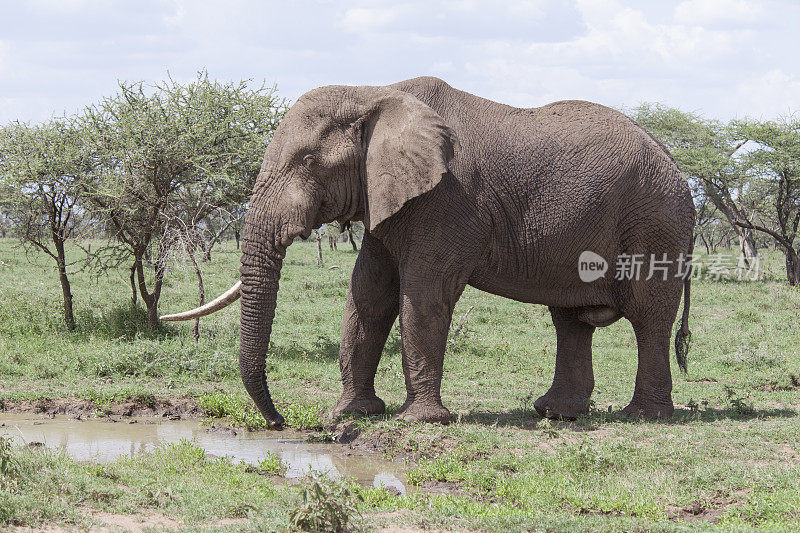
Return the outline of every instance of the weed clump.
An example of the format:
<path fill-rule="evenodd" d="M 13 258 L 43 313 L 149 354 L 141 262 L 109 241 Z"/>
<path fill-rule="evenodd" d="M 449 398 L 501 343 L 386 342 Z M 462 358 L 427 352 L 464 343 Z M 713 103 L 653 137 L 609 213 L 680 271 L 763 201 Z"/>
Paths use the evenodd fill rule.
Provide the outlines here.
<path fill-rule="evenodd" d="M 303 488 L 300 492 L 302 500 L 298 507 L 293 510 L 290 516 L 290 527 L 296 530 L 313 532 L 326 531 L 337 533 L 345 531 L 353 515 L 358 513 L 355 502 L 364 500 L 361 496 L 350 489 L 342 483 L 330 482 L 320 479 L 314 479 L 310 486 Z"/>
<path fill-rule="evenodd" d="M 11 439 L 0 435 L 0 488 L 4 488 L 16 483 L 19 473 L 19 464 L 15 458 L 12 450 Z"/>
<path fill-rule="evenodd" d="M 268 451 L 263 459 L 257 465 L 258 470 L 262 473 L 279 476 L 285 476 L 287 469 L 287 467 L 278 455 L 272 452 Z"/>

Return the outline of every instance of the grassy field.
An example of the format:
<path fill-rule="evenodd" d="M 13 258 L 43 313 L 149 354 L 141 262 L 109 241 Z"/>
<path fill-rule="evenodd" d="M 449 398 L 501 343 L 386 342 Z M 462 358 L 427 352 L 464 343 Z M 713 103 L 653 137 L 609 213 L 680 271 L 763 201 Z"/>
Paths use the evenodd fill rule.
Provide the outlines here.
<path fill-rule="evenodd" d="M 693 282 L 691 325 L 693 336 L 688 375 L 680 374 L 673 360 L 675 417 L 662 422 L 628 421 L 614 416 L 632 395 L 636 364 L 633 330 L 625 320 L 596 332 L 593 343 L 596 384 L 591 415 L 574 422 L 543 421 L 533 410 L 533 401 L 550 386 L 555 359 L 555 332 L 546 308 L 518 303 L 468 288 L 457 306 L 454 323 L 464 325 L 447 346 L 442 398 L 455 417 L 449 426 L 404 424 L 389 418 L 355 421 L 348 430 L 359 434 L 353 444 L 376 445 L 387 455 L 409 461 L 408 481 L 419 488 L 403 496 L 346 483 L 322 483 L 328 498 L 351 510 L 353 527 L 368 530 L 389 525 L 420 529 L 598 531 L 800 529 L 800 291 L 787 287 L 779 253 L 764 251 L 765 279 L 753 282 L 700 280 Z M 187 399 L 209 415 L 227 416 L 230 425 L 261 426 L 239 381 L 237 359 L 239 305 L 202 320 L 200 341 L 193 341 L 190 325 L 168 326 L 156 333 L 146 333 L 144 312 L 131 306 L 126 269 L 94 277 L 82 271 L 72 275 L 77 331 L 69 333 L 63 326 L 58 277 L 44 256 L 27 255 L 10 240 L 0 240 L 0 406 L 47 405 L 44 400 L 71 399 L 91 402 L 100 411 L 129 400 L 150 403 Z M 190 443 L 167 447 L 152 456 L 138 456 L 101 467 L 80 463 L 40 450 L 6 450 L 0 441 L 0 525 L 42 526 L 49 523 L 87 527 L 103 513 L 158 518 L 151 526 L 230 530 L 289 529 L 291 510 L 303 508 L 303 487 L 288 486 L 281 478 L 220 459 L 207 458 Z M 324 416 L 340 393 L 337 354 L 347 286 L 356 254 L 350 251 L 325 252 L 325 267 L 316 267 L 314 243 L 298 243 L 289 248 L 282 277 L 268 368 L 271 388 L 291 426 L 326 432 Z M 391 414 L 405 399 L 397 327 L 388 340 L 375 383 Z M 187 265 L 176 262 L 163 289 L 161 312 L 176 312 L 196 304 L 196 280 Z M 237 276 L 239 253 L 225 243 L 203 267 L 207 295 L 214 296 L 230 286 Z"/>

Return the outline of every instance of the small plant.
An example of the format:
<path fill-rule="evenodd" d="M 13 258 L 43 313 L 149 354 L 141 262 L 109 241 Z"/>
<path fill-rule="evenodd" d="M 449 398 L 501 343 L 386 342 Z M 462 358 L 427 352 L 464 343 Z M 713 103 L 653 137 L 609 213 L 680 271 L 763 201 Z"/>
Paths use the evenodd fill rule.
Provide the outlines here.
<path fill-rule="evenodd" d="M 262 473 L 280 476 L 284 476 L 286 472 L 287 468 L 278 455 L 270 451 L 267 451 L 265 456 L 257 465 L 259 471 Z"/>
<path fill-rule="evenodd" d="M 746 401 L 746 398 L 741 397 L 733 388 L 725 386 L 724 390 L 729 404 L 735 413 L 742 415 L 752 415 L 755 411 L 754 407 Z"/>
<path fill-rule="evenodd" d="M 568 448 L 568 463 L 575 471 L 585 473 L 606 471 L 613 466 L 611 459 L 587 443 L 581 443 L 576 447 Z"/>
<path fill-rule="evenodd" d="M 421 458 L 415 467 L 414 467 L 407 472 L 407 478 L 409 483 L 413 485 L 418 485 L 427 480 L 439 482 L 451 482 L 462 481 L 466 475 L 465 464 L 455 455 L 447 453 L 430 459 L 426 458 Z"/>
<path fill-rule="evenodd" d="M 342 483 L 328 482 L 318 479 L 314 479 L 310 486 L 301 490 L 302 503 L 290 514 L 290 528 L 301 531 L 324 531 L 337 533 L 346 531 L 347 527 L 352 515 L 358 512 L 354 502 L 364 500 L 361 496 L 353 492 Z"/>
<path fill-rule="evenodd" d="M 315 433 L 311 434 L 307 437 L 307 442 L 324 443 L 336 443 L 336 436 L 333 432 L 325 430 L 319 433 Z"/>
<path fill-rule="evenodd" d="M 530 409 L 533 405 L 533 392 L 529 392 L 528 394 L 518 399 L 520 400 L 523 416 L 528 416 Z"/>
<path fill-rule="evenodd" d="M 11 444 L 11 438 L 0 436 L 0 487 L 3 487 L 15 481 L 19 472 L 19 464 L 13 455 Z"/>
<path fill-rule="evenodd" d="M 547 418 L 543 418 L 537 422 L 535 427 L 542 430 L 546 435 L 550 437 L 555 438 L 559 436 L 559 432 L 554 428 L 551 419 Z"/>
<path fill-rule="evenodd" d="M 115 472 L 107 465 L 97 465 L 93 467 L 93 472 L 95 476 L 99 478 L 108 479 L 112 481 L 119 481 L 119 475 Z"/>

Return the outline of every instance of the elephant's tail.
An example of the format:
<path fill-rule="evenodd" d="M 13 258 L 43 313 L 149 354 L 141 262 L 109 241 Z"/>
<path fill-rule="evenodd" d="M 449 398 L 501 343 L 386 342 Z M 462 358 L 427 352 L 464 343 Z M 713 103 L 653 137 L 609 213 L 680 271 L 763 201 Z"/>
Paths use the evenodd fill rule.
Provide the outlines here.
<path fill-rule="evenodd" d="M 689 267 L 685 275 L 684 282 L 684 303 L 682 316 L 680 325 L 676 331 L 675 340 L 675 345 L 676 359 L 679 367 L 685 374 L 687 371 L 687 356 L 689 349 L 691 338 L 691 333 L 688 324 L 690 305 L 691 266 Z"/>

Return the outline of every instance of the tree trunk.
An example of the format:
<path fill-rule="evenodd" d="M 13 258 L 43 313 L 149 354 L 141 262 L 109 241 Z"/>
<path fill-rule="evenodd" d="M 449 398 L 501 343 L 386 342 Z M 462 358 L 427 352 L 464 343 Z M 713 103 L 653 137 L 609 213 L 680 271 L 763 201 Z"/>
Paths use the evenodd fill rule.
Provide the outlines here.
<path fill-rule="evenodd" d="M 322 246 L 321 243 L 322 239 L 320 234 L 319 231 L 315 231 L 317 247 L 317 265 L 320 266 L 323 264 Z"/>
<path fill-rule="evenodd" d="M 711 250 L 710 246 L 708 242 L 702 233 L 700 233 L 700 237 L 706 249 L 707 255 L 711 255 Z"/>
<path fill-rule="evenodd" d="M 156 260 L 153 287 L 152 292 L 148 292 L 144 274 L 142 256 L 138 255 L 135 262 L 137 278 L 140 292 L 147 309 L 147 317 L 148 327 L 151 331 L 155 331 L 158 327 L 159 322 L 158 313 L 158 303 L 163 282 L 166 264 L 166 248 L 162 240 L 159 244 L 159 252 Z"/>
<path fill-rule="evenodd" d="M 738 237 L 740 250 L 745 260 L 745 264 L 749 267 L 752 261 L 757 258 L 758 254 L 757 249 L 752 234 L 752 230 L 736 225 L 733 225 Z"/>
<path fill-rule="evenodd" d="M 737 221 L 747 220 L 746 214 L 729 198 L 724 198 L 718 194 L 713 194 L 709 196 L 715 206 L 726 218 L 733 228 L 737 235 L 740 249 L 748 266 L 758 255 L 756 246 L 753 238 L 751 229 L 741 227 L 736 224 Z M 728 243 L 727 248 L 730 248 L 730 239 L 728 235 Z"/>
<path fill-rule="evenodd" d="M 136 306 L 138 295 L 135 280 L 136 270 L 137 266 L 135 261 L 130 270 L 130 276 L 131 298 L 132 304 Z"/>
<path fill-rule="evenodd" d="M 152 295 L 148 295 L 146 299 L 143 295 L 143 300 L 145 301 L 147 312 L 147 323 L 149 331 L 155 331 L 158 327 L 158 319 L 157 302 Z"/>
<path fill-rule="evenodd" d="M 240 232 L 237 226 L 234 229 L 234 236 L 237 250 L 240 249 Z"/>
<path fill-rule="evenodd" d="M 72 332 L 75 328 L 75 324 L 73 312 L 73 298 L 71 293 L 71 289 L 66 270 L 66 263 L 64 247 L 64 241 L 54 236 L 53 239 L 57 254 L 57 262 L 63 297 L 64 318 L 67 328 Z"/>
<path fill-rule="evenodd" d="M 210 241 L 207 242 L 201 235 L 197 235 L 197 239 L 199 247 L 202 251 L 202 262 L 209 262 L 211 259 L 211 249 L 214 244 Z"/>
<path fill-rule="evenodd" d="M 204 305 L 204 287 L 202 275 L 196 260 L 195 258 L 194 249 L 188 251 L 198 282 L 199 306 Z M 199 322 L 200 318 L 195 318 L 193 326 L 193 336 L 196 342 L 198 341 L 200 336 L 199 331 Z"/>
<path fill-rule="evenodd" d="M 352 246 L 353 250 L 357 252 L 358 248 L 353 236 L 353 233 L 352 228 L 348 228 L 348 237 L 349 241 Z"/>
<path fill-rule="evenodd" d="M 785 259 L 787 272 L 787 276 L 790 286 L 794 287 L 796 286 L 800 286 L 800 255 L 795 251 L 791 249 L 787 249 L 785 253 Z"/>

